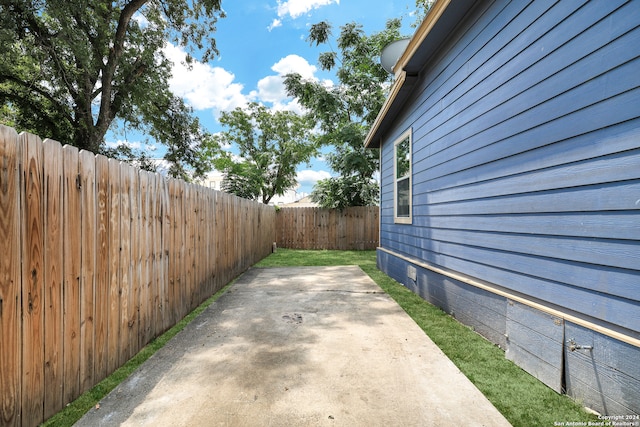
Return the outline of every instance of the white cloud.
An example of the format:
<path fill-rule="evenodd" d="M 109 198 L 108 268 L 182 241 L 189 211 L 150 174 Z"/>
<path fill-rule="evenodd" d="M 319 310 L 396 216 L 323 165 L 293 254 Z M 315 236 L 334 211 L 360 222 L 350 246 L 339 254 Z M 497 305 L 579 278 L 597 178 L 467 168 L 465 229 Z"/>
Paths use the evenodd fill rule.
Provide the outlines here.
<path fill-rule="evenodd" d="M 326 171 L 316 171 L 306 169 L 308 170 L 302 170 L 297 173 L 297 180 L 299 183 L 303 183 L 315 185 L 316 182 L 323 179 L 327 179 L 331 177 L 330 173 Z"/>
<path fill-rule="evenodd" d="M 251 93 L 251 97 L 256 98 L 264 102 L 272 103 L 275 110 L 288 110 L 300 113 L 302 112 L 302 108 L 297 101 L 291 101 L 286 92 L 283 79 L 286 74 L 291 73 L 297 73 L 306 79 L 318 80 L 314 75 L 317 69 L 314 65 L 309 64 L 307 60 L 297 55 L 291 54 L 281 59 L 270 68 L 278 74 L 264 77 L 257 83 L 257 91 Z"/>
<path fill-rule="evenodd" d="M 279 0 L 278 1 L 277 15 L 281 18 L 287 15 L 294 19 L 306 14 L 312 10 L 335 3 L 335 4 L 339 4 L 339 0 L 290 0 L 283 2 Z"/>
<path fill-rule="evenodd" d="M 272 109 L 283 111 L 292 111 L 298 114 L 304 114 L 304 108 L 295 100 L 288 96 L 284 84 L 284 75 L 291 73 L 298 73 L 305 79 L 319 81 L 315 74 L 318 68 L 299 55 L 291 54 L 282 58 L 270 68 L 277 74 L 264 77 L 258 81 L 256 89 L 243 95 L 244 85 L 236 82 L 233 74 L 220 67 L 215 67 L 198 62 L 193 63 L 191 69 L 181 63 L 185 57 L 185 50 L 169 43 L 164 49 L 164 53 L 169 60 L 173 62 L 172 77 L 169 82 L 172 92 L 183 98 L 196 110 L 213 109 L 216 114 L 222 111 L 230 111 L 238 107 L 245 107 L 249 101 L 257 101 L 271 104 Z M 329 80 L 321 82 L 327 86 L 334 84 Z"/>
<path fill-rule="evenodd" d="M 147 144 L 143 142 L 139 141 L 133 141 L 120 140 L 116 141 L 107 141 L 105 144 L 107 148 L 116 148 L 122 146 L 126 146 L 133 150 L 142 151 L 147 153 L 151 153 L 155 151 L 159 148 L 157 144 Z"/>
<path fill-rule="evenodd" d="M 282 101 L 286 97 L 286 91 L 283 82 L 282 76 L 268 76 L 261 79 L 257 85 L 257 96 L 261 101 L 274 103 Z"/>
<path fill-rule="evenodd" d="M 272 31 L 275 28 L 282 26 L 282 21 L 279 19 L 274 19 L 272 23 L 267 27 L 268 31 Z"/>
<path fill-rule="evenodd" d="M 307 112 L 304 107 L 301 106 L 297 100 L 288 100 L 281 102 L 274 102 L 272 108 L 277 111 L 290 111 L 299 115 L 303 115 Z"/>
<path fill-rule="evenodd" d="M 195 110 L 213 109 L 217 111 L 227 111 L 246 105 L 248 98 L 242 92 L 244 86 L 238 83 L 234 83 L 235 75 L 221 68 L 198 62 L 193 63 L 191 69 L 181 63 L 185 57 L 185 50 L 169 43 L 164 49 L 165 56 L 174 63 L 172 70 L 172 77 L 169 82 L 172 92 L 185 99 Z"/>
<path fill-rule="evenodd" d="M 317 67 L 308 63 L 308 61 L 304 58 L 294 54 L 291 54 L 281 59 L 270 68 L 281 76 L 289 73 L 298 73 L 304 78 L 311 79 L 315 79 L 314 75 L 317 69 Z"/>

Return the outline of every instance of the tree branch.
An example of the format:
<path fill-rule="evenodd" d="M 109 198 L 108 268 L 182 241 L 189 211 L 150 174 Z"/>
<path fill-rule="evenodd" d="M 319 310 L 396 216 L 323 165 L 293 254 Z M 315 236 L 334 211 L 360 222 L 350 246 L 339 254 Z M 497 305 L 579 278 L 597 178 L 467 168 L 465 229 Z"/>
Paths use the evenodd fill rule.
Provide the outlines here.
<path fill-rule="evenodd" d="M 132 0 L 123 8 L 119 18 L 114 40 L 113 45 L 110 49 L 106 66 L 103 68 L 102 79 L 102 90 L 100 108 L 97 122 L 103 127 L 110 122 L 110 115 L 114 113 L 112 102 L 113 78 L 121 57 L 124 51 L 124 44 L 128 27 L 132 17 L 148 0 Z"/>
<path fill-rule="evenodd" d="M 35 92 L 50 101 L 55 107 L 56 111 L 62 112 L 66 119 L 73 123 L 73 117 L 66 113 L 66 109 L 61 104 L 58 99 L 39 87 L 29 82 L 27 82 L 11 75 L 0 75 L 0 82 L 10 81 L 26 89 L 26 90 Z M 24 101 L 28 101 L 26 98 L 9 92 L 2 91 L 1 93 L 5 96 L 18 100 Z"/>
<path fill-rule="evenodd" d="M 59 71 L 60 75 L 72 97 L 77 97 L 77 92 L 67 78 L 64 67 L 58 56 L 53 40 L 57 35 L 56 33 L 50 33 L 47 28 L 42 27 L 32 11 L 28 11 L 24 9 L 20 9 L 20 13 L 24 17 L 26 29 L 29 30 L 36 35 L 36 39 L 45 50 L 49 51 L 51 57 L 56 65 L 56 69 Z"/>

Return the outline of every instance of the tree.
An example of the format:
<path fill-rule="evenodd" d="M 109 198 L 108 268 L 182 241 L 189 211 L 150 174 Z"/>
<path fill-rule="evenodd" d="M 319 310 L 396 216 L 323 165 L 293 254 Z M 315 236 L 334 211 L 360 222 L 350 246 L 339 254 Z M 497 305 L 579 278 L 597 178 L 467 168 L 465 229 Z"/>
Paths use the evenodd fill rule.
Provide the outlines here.
<path fill-rule="evenodd" d="M 415 28 L 419 26 L 422 22 L 430 10 L 435 0 L 416 0 L 415 3 L 416 8 L 415 13 L 415 21 L 410 25 Z"/>
<path fill-rule="evenodd" d="M 217 169 L 224 172 L 223 189 L 239 196 L 255 200 L 260 200 L 267 205 L 275 195 L 282 195 L 296 185 L 296 169 L 299 164 L 309 161 L 317 152 L 317 148 L 309 139 L 312 123 L 308 118 L 289 111 L 273 111 L 257 103 L 250 103 L 246 110 L 238 108 L 230 112 L 222 112 L 219 122 L 230 129 L 212 137 L 208 143 L 208 154 L 215 158 L 214 163 Z M 222 148 L 235 144 L 240 150 L 240 159 L 235 158 L 230 152 Z"/>
<path fill-rule="evenodd" d="M 325 70 L 337 69 L 338 84 L 328 87 L 316 81 L 303 79 L 299 74 L 286 75 L 285 84 L 289 95 L 296 97 L 317 123 L 321 132 L 317 138 L 320 145 L 333 146 L 336 151 L 328 155 L 327 159 L 332 169 L 341 175 L 318 183 L 312 194 L 312 199 L 324 207 L 339 207 L 377 204 L 379 197 L 379 191 L 373 177 L 378 168 L 378 151 L 363 148 L 366 134 L 383 104 L 392 77 L 379 65 L 379 55 L 386 45 L 400 38 L 400 19 L 388 20 L 384 31 L 367 36 L 360 25 L 353 23 L 342 26 L 337 42 L 339 53 L 333 51 L 322 53 L 319 58 L 319 66 Z M 308 41 L 317 45 L 328 43 L 331 35 L 331 26 L 326 21 L 311 26 Z"/>
<path fill-rule="evenodd" d="M 171 162 L 173 176 L 186 176 L 186 167 L 195 168 L 194 174 L 203 174 L 204 165 L 197 151 L 197 145 L 203 134 L 198 121 L 183 101 L 170 92 L 168 83 L 172 65 L 161 51 L 167 40 L 188 48 L 187 63 L 192 61 L 191 55 L 196 49 L 203 51 L 202 60 L 210 60 L 217 52 L 213 35 L 218 17 L 224 16 L 218 0 L 4 0 L 0 5 L 0 108 L 11 112 L 17 127 L 97 153 L 107 153 L 104 139 L 107 132 L 117 122 L 128 128 L 141 131 L 168 147 L 167 159 Z"/>

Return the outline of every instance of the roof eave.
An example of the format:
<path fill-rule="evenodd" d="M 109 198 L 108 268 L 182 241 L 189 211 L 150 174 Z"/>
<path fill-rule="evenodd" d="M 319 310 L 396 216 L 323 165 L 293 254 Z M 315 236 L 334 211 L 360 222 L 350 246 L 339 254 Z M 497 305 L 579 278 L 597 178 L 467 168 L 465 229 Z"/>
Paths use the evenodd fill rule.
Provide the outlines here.
<path fill-rule="evenodd" d="M 449 34 L 474 5 L 474 0 L 438 0 L 433 5 L 425 18 L 414 34 L 405 50 L 394 67 L 396 77 L 390 92 L 367 135 L 365 142 L 365 148 L 380 148 L 382 137 L 393 121 L 394 116 L 402 107 L 410 95 L 420 72 Z"/>

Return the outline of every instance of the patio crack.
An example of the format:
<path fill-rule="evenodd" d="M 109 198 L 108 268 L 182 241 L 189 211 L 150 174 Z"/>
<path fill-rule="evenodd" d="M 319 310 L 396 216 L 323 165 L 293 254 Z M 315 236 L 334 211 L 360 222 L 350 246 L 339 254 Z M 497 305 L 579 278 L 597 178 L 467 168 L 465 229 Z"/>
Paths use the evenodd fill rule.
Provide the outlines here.
<path fill-rule="evenodd" d="M 385 294 L 385 292 L 383 291 L 361 291 L 347 290 L 329 289 L 326 289 L 318 291 L 321 292 L 328 292 L 343 293 L 364 294 Z"/>

